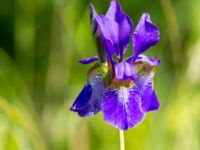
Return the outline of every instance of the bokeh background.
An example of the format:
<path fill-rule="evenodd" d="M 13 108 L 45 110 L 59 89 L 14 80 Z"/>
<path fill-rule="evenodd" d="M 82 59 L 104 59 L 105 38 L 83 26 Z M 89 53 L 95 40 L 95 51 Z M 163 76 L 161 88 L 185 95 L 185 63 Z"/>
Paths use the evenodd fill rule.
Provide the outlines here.
<path fill-rule="evenodd" d="M 89 1 L 85 0 L 0 0 L 0 150 L 119 150 L 119 139 L 118 130 L 104 122 L 101 112 L 96 117 L 84 118 L 79 118 L 76 114 L 69 111 L 70 107 L 85 83 L 87 71 L 91 66 L 82 66 L 77 61 L 83 57 L 89 57 L 95 55 L 96 51 L 95 43 L 91 33 L 91 27 L 89 21 Z M 142 13 L 146 12 L 150 13 L 151 18 L 161 31 L 161 39 L 158 45 L 152 48 L 146 54 L 150 56 L 156 56 L 161 59 L 161 63 L 157 70 L 155 81 L 155 88 L 161 104 L 160 110 L 147 115 L 145 120 L 138 126 L 125 132 L 125 142 L 127 150 L 200 150 L 200 12 L 200 0 L 119 0 L 123 9 L 132 19 L 135 27 Z M 105 13 L 109 5 L 110 0 L 92 0 L 98 12 Z M 132 54 L 132 45 L 130 45 L 127 54 Z"/>

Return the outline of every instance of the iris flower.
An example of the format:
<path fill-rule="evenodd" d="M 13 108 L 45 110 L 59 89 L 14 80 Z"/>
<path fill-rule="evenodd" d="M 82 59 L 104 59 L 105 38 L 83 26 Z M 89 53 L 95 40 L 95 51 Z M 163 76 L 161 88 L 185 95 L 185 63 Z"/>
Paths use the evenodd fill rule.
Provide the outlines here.
<path fill-rule="evenodd" d="M 90 15 L 93 32 L 97 45 L 97 54 L 99 55 L 91 58 L 85 58 L 80 61 L 80 63 L 85 64 L 95 63 L 88 72 L 88 79 L 83 89 L 73 104 L 70 110 L 78 113 L 79 116 L 84 117 L 92 116 L 101 111 L 105 121 L 119 129 L 124 130 L 134 127 L 141 122 L 149 111 L 154 111 L 158 109 L 160 105 L 153 86 L 153 81 L 156 68 L 161 61 L 155 57 L 151 58 L 143 54 L 146 50 L 156 44 L 160 38 L 160 34 L 158 29 L 152 22 L 148 13 L 144 13 L 134 31 L 132 35 L 133 27 L 131 18 L 123 12 L 120 5 L 117 0 L 112 0 L 106 15 L 97 14 L 92 4 L 90 4 Z M 124 60 L 123 56 L 130 42 L 131 36 L 132 36 L 133 49 L 134 55 Z"/>

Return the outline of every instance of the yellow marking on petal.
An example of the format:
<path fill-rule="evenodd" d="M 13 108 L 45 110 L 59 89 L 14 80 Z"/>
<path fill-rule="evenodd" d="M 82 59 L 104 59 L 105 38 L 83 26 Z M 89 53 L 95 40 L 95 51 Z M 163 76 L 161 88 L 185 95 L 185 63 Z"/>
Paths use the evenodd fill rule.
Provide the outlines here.
<path fill-rule="evenodd" d="M 90 74 L 93 74 L 98 72 L 102 73 L 103 77 L 104 76 L 108 73 L 108 67 L 107 63 L 102 64 L 102 65 L 101 67 L 99 63 L 96 63 L 89 69 L 88 73 L 88 77 Z"/>
<path fill-rule="evenodd" d="M 95 63 L 88 71 L 88 76 L 92 73 L 97 72 L 98 71 L 100 67 L 99 63 Z"/>
<path fill-rule="evenodd" d="M 152 66 L 148 64 L 137 64 L 135 65 L 136 67 L 136 71 L 137 73 L 141 71 L 141 70 L 151 73 L 153 75 L 154 75 L 156 71 L 156 67 Z"/>
<path fill-rule="evenodd" d="M 156 68 L 154 66 L 151 71 L 152 74 L 154 75 L 156 71 Z"/>
<path fill-rule="evenodd" d="M 134 82 L 130 79 L 124 80 L 120 80 L 114 79 L 112 83 L 112 86 L 116 88 L 122 87 L 123 86 L 127 88 L 129 88 L 129 87 L 134 85 Z"/>
<path fill-rule="evenodd" d="M 129 94 L 130 96 L 129 91 L 130 87 L 134 86 L 134 84 L 133 80 L 129 79 L 125 80 L 118 80 L 115 78 L 112 83 L 111 88 L 115 90 L 117 94 L 117 97 L 119 98 L 117 98 L 120 103 L 124 105 L 128 102 L 129 98 Z"/>

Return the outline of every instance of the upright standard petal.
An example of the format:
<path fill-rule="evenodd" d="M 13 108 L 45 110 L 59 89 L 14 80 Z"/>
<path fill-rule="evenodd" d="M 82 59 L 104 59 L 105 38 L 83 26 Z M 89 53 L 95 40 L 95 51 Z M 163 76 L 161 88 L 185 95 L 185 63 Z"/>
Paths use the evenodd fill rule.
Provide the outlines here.
<path fill-rule="evenodd" d="M 129 16 L 124 13 L 121 9 L 120 4 L 116 1 L 118 0 L 113 0 L 110 5 L 110 7 L 106 15 L 107 16 L 101 15 L 97 15 L 95 10 L 92 4 L 90 4 L 90 16 L 93 28 L 93 33 L 97 38 L 97 46 L 98 46 L 101 53 L 105 51 L 104 48 L 106 48 L 107 55 L 108 55 L 109 59 L 114 55 L 112 54 L 117 54 L 117 55 L 119 62 L 121 62 L 125 51 L 128 46 L 129 43 L 132 30 L 132 22 Z M 99 57 L 100 59 L 103 57 Z"/>
<path fill-rule="evenodd" d="M 118 43 L 113 43 L 117 46 L 114 47 L 118 47 L 118 49 L 120 50 L 116 51 L 119 58 L 122 59 L 124 53 L 127 48 L 130 41 L 130 37 L 132 32 L 133 27 L 132 22 L 130 17 L 123 12 L 120 5 L 117 0 L 113 0 L 110 5 L 109 9 L 106 15 L 106 17 L 116 24 L 118 32 Z"/>
<path fill-rule="evenodd" d="M 118 28 L 117 24 L 110 19 L 102 15 L 98 15 L 96 16 L 97 28 L 97 34 L 96 32 L 97 36 L 105 37 L 104 38 L 104 43 L 101 44 L 105 44 L 106 48 L 106 50 L 109 54 L 111 57 L 114 53 L 118 53 L 119 50 L 117 49 L 119 33 L 118 32 Z"/>
<path fill-rule="evenodd" d="M 138 124 L 143 120 L 145 114 L 144 113 L 141 108 L 141 101 L 139 92 L 137 86 L 133 84 L 131 80 L 126 80 L 128 81 L 119 81 L 115 82 L 112 86 L 106 89 L 103 96 L 102 109 L 103 114 L 105 121 L 119 129 L 124 130 L 128 130 L 126 129 L 134 127 Z"/>
<path fill-rule="evenodd" d="M 143 14 L 133 34 L 133 39 L 134 56 L 134 61 L 137 57 L 137 56 L 149 48 L 154 45 L 159 41 L 160 37 L 160 33 L 157 27 L 152 23 L 150 19 L 150 15 L 146 13 L 144 14 Z"/>
<path fill-rule="evenodd" d="M 110 47 L 112 46 L 111 43 L 110 45 L 111 41 L 106 40 L 105 36 L 102 31 L 102 30 L 99 25 L 99 22 L 98 24 L 96 19 L 98 15 L 99 16 L 96 12 L 96 11 L 92 4 L 90 2 L 90 21 L 92 25 L 92 31 L 96 41 L 98 56 L 100 64 L 104 64 L 106 61 L 107 63 L 108 57 L 109 59 L 108 55 L 109 57 L 107 50 L 108 49 L 111 51 L 112 51 L 112 48 L 114 52 L 114 48 Z M 106 48 L 108 47 L 110 48 Z"/>
<path fill-rule="evenodd" d="M 103 77 L 102 73 L 101 73 L 97 67 L 90 72 L 88 80 L 85 86 L 80 94 L 75 101 L 70 110 L 78 113 L 79 116 L 83 117 L 92 116 L 99 112 L 101 109 L 101 105 L 104 88 Z"/>
<path fill-rule="evenodd" d="M 141 97 L 142 107 L 143 111 L 145 112 L 157 110 L 159 107 L 159 102 L 155 93 L 153 86 L 153 80 L 155 69 L 155 67 L 146 64 L 142 64 L 136 69 L 138 70 L 137 75 L 135 82 L 137 85 L 139 89 Z"/>

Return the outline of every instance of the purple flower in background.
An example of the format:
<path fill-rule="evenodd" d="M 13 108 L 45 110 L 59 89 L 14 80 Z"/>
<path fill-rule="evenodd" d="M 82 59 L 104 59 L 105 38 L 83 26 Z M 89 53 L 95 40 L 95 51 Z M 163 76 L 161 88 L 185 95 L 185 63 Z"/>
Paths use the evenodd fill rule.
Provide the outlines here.
<path fill-rule="evenodd" d="M 79 62 L 83 64 L 88 64 L 96 62 L 93 67 L 89 70 L 88 79 L 83 89 L 74 103 L 71 108 L 71 110 L 78 113 L 82 117 L 90 116 L 94 115 L 100 111 L 102 111 L 105 121 L 121 130 L 126 130 L 135 126 L 141 122 L 147 112 L 159 109 L 159 103 L 153 85 L 153 81 L 156 67 L 161 62 L 155 57 L 151 58 L 142 54 L 144 52 L 159 41 L 160 35 L 158 28 L 151 22 L 149 14 L 144 13 L 134 31 L 132 38 L 134 53 L 135 54 L 123 61 L 123 56 L 129 44 L 133 28 L 132 22 L 129 16 L 126 15 L 122 10 L 120 5 L 117 0 L 113 0 L 110 5 L 110 7 L 106 15 L 97 14 L 91 3 L 90 10 L 91 21 L 93 28 L 93 33 L 96 40 L 98 56 L 95 56 L 91 58 L 84 58 Z"/>

